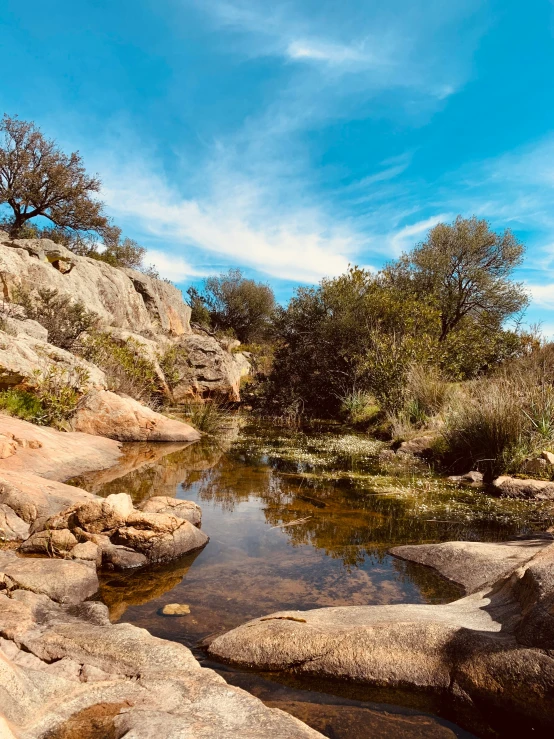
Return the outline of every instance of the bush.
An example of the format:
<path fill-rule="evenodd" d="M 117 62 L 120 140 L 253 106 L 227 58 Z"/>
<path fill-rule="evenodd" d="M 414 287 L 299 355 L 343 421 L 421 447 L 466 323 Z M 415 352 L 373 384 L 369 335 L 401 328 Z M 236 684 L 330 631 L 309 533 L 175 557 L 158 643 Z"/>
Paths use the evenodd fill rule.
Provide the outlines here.
<path fill-rule="evenodd" d="M 358 390 L 350 393 L 343 397 L 341 403 L 341 414 L 343 419 L 348 423 L 355 425 L 366 425 L 374 421 L 379 417 L 382 410 L 372 394 Z"/>
<path fill-rule="evenodd" d="M 178 385 L 186 379 L 190 371 L 187 361 L 187 355 L 186 350 L 181 347 L 174 346 L 170 346 L 166 348 L 162 354 L 158 355 L 158 362 L 168 386 L 172 390 Z"/>
<path fill-rule="evenodd" d="M 82 334 L 98 326 L 99 318 L 97 314 L 87 309 L 82 301 L 72 302 L 69 296 L 59 294 L 56 289 L 38 289 L 36 294 L 20 291 L 16 296 L 16 301 L 24 308 L 26 317 L 38 321 L 48 332 L 48 342 L 65 350 L 71 351 Z"/>
<path fill-rule="evenodd" d="M 45 412 L 42 403 L 36 395 L 28 391 L 16 389 L 10 389 L 0 393 L 0 407 L 5 413 L 33 423 L 40 423 L 45 416 Z"/>
<path fill-rule="evenodd" d="M 200 403 L 196 402 L 192 402 L 185 406 L 183 412 L 188 422 L 199 431 L 209 435 L 217 433 L 230 417 L 231 413 L 227 406 L 215 400 L 211 399 Z"/>
<path fill-rule="evenodd" d="M 94 332 L 85 336 L 79 347 L 79 353 L 86 359 L 99 367 L 105 372 L 110 390 L 131 396 L 135 399 L 149 404 L 158 405 L 161 400 L 163 391 L 154 363 L 144 355 L 144 346 L 134 338 L 129 338 L 122 342 L 116 341 L 110 334 L 102 332 Z"/>

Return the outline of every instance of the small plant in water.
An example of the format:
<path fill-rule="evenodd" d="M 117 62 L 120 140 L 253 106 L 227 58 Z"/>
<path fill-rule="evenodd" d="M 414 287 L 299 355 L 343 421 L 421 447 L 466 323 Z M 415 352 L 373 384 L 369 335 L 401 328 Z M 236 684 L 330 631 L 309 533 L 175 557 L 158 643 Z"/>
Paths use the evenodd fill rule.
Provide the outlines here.
<path fill-rule="evenodd" d="M 230 406 L 213 399 L 209 399 L 204 401 L 190 402 L 184 409 L 184 414 L 188 422 L 198 430 L 207 434 L 214 434 L 224 426 L 231 414 Z"/>

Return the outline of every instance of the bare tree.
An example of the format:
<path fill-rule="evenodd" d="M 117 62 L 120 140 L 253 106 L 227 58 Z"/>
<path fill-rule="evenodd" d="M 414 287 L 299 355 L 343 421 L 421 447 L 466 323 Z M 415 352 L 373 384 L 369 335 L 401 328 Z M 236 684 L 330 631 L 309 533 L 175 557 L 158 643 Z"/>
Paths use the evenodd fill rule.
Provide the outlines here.
<path fill-rule="evenodd" d="M 101 188 L 100 179 L 87 175 L 80 155 L 77 151 L 67 155 L 59 149 L 55 141 L 47 139 L 33 123 L 5 115 L 0 123 L 0 171 L 0 205 L 8 205 L 13 212 L 9 221 L 10 235 L 15 238 L 20 234 L 26 222 L 38 216 L 44 216 L 59 228 L 70 231 L 85 231 L 98 233 L 107 244 L 118 242 L 121 230 L 112 225 L 104 212 L 104 204 L 93 197 Z"/>

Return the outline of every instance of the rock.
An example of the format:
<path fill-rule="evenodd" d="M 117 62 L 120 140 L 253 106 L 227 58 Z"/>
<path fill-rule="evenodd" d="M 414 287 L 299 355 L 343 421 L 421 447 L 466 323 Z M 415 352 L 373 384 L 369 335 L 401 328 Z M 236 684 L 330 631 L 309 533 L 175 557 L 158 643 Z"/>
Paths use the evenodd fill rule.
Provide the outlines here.
<path fill-rule="evenodd" d="M 550 547 L 553 541 L 546 539 L 527 539 L 496 543 L 474 542 L 446 542 L 438 544 L 420 545 L 408 545 L 391 548 L 390 553 L 397 557 L 431 567 L 448 579 L 463 586 L 467 593 L 473 593 L 504 578 L 537 555 L 542 550 Z"/>
<path fill-rule="evenodd" d="M 32 553 L 39 554 L 46 556 L 52 556 L 67 553 L 78 543 L 74 535 L 67 529 L 60 529 L 58 530 L 48 530 L 37 532 L 32 535 L 19 547 L 19 551 L 28 554 Z"/>
<path fill-rule="evenodd" d="M 186 520 L 198 527 L 201 523 L 201 508 L 195 503 L 191 501 L 182 500 L 168 496 L 155 496 L 138 505 L 139 509 L 147 513 L 167 513 L 177 518 Z"/>
<path fill-rule="evenodd" d="M 112 545 L 102 549 L 102 565 L 109 569 L 122 570 L 139 568 L 148 564 L 148 558 L 143 554 L 124 546 Z"/>
<path fill-rule="evenodd" d="M 63 375 L 64 382 L 79 390 L 85 390 L 90 388 L 103 389 L 108 386 L 104 372 L 94 365 L 80 358 L 69 352 L 23 333 L 13 336 L 4 331 L 0 331 L 0 389 L 5 389 L 23 383 L 31 387 L 36 387 L 38 380 L 36 372 L 44 374 L 53 369 Z M 87 376 L 83 382 L 83 373 Z"/>
<path fill-rule="evenodd" d="M 120 528 L 112 538 L 115 543 L 128 547 L 145 555 L 149 562 L 159 562 L 171 560 L 201 548 L 209 541 L 207 535 L 188 521 L 179 519 L 177 526 L 161 520 L 174 518 L 163 514 L 146 514 L 150 517 L 158 517 L 159 527 L 157 531 L 152 530 L 152 526 L 147 527 L 141 523 L 141 528 L 130 526 Z"/>
<path fill-rule="evenodd" d="M 434 442 L 438 439 L 438 434 L 434 433 L 427 433 L 406 441 L 402 442 L 397 450 L 400 452 L 413 454 L 417 456 L 429 456 L 432 452 Z"/>
<path fill-rule="evenodd" d="M 134 510 L 131 499 L 127 494 L 122 493 L 115 495 L 111 495 L 104 499 L 98 499 L 79 505 L 63 513 L 60 520 L 61 526 L 68 516 L 73 517 L 75 524 L 87 532 L 99 534 L 107 530 L 112 530 L 124 525 Z M 56 521 L 52 521 L 51 526 L 56 527 Z"/>
<path fill-rule="evenodd" d="M 456 482 L 469 483 L 473 485 L 478 485 L 483 483 L 483 474 L 478 471 L 470 471 L 462 475 L 457 475 L 449 476 L 447 479 L 452 482 Z"/>
<path fill-rule="evenodd" d="M 408 605 L 337 607 L 302 611 L 284 611 L 256 619 L 213 640 L 208 648 L 212 657 L 249 668 L 344 680 L 353 685 L 424 689 L 438 694 L 443 701 L 449 693 L 452 700 L 463 698 L 467 711 L 484 708 L 492 724 L 500 716 L 506 726 L 512 718 L 518 726 L 529 726 L 539 733 L 551 731 L 554 706 L 554 672 L 552 608 L 554 604 L 554 545 L 533 544 L 535 555 L 521 566 L 522 556 L 513 557 L 512 541 L 503 549 L 511 568 L 501 581 L 447 605 Z M 448 549 L 434 544 L 435 559 L 411 553 L 410 559 L 427 561 L 441 571 L 453 568 L 458 580 L 472 587 L 475 583 L 467 582 L 473 568 L 483 568 L 483 551 L 465 550 L 466 563 L 443 556 Z M 493 554 L 492 568 L 504 569 Z M 419 547 L 403 547 L 405 556 Z"/>
<path fill-rule="evenodd" d="M 99 546 L 91 541 L 85 541 L 87 542 L 78 543 L 71 549 L 70 554 L 73 559 L 80 559 L 93 562 L 98 566 L 100 566 L 102 562 L 102 551 Z"/>
<path fill-rule="evenodd" d="M 48 240 L 29 239 L 11 240 L 5 234 L 0 240 L 0 272 L 2 276 L 5 300 L 12 301 L 16 290 L 56 289 L 61 295 L 68 295 L 73 301 L 82 300 L 89 310 L 97 314 L 105 325 L 116 327 L 139 333 L 157 334 L 161 331 L 176 336 L 190 332 L 190 309 L 183 300 L 182 293 L 175 286 L 132 270 L 118 269 L 98 260 L 77 256 L 63 247 Z"/>
<path fill-rule="evenodd" d="M 48 331 L 41 324 L 34 320 L 22 318 L 6 317 L 3 320 L 4 328 L 5 332 L 14 336 L 22 334 L 46 343 L 48 342 Z"/>
<path fill-rule="evenodd" d="M 165 605 L 162 610 L 162 614 L 168 616 L 181 616 L 190 614 L 190 607 L 185 604 L 179 604 L 175 603 Z"/>
<path fill-rule="evenodd" d="M 11 434 L 9 436 L 2 434 L 0 437 L 0 460 L 6 459 L 16 453 L 18 448 L 18 445 Z"/>
<path fill-rule="evenodd" d="M 14 541 L 26 539 L 29 535 L 29 524 L 16 514 L 10 506 L 0 502 L 0 541 Z"/>
<path fill-rule="evenodd" d="M 128 397 L 123 397 L 107 391 L 103 391 L 87 396 L 79 407 L 72 420 L 73 430 L 124 441 L 171 441 L 175 442 L 194 441 L 200 439 L 200 434 L 188 424 L 168 418 L 147 408 L 140 403 Z"/>
<path fill-rule="evenodd" d="M 542 480 L 513 478 L 509 476 L 500 476 L 493 481 L 493 486 L 503 495 L 508 497 L 538 499 L 545 499 L 547 500 L 554 499 L 554 482 Z"/>
<path fill-rule="evenodd" d="M 213 336 L 192 334 L 180 337 L 175 345 L 184 351 L 177 358 L 176 370 L 183 378 L 173 389 L 173 395 L 176 402 L 188 401 L 193 397 L 218 397 L 231 401 L 240 401 L 240 379 L 250 371 L 250 366 L 243 356 L 239 358 L 222 347 L 218 341 Z"/>
<path fill-rule="evenodd" d="M 392 449 L 382 449 L 379 453 L 379 461 L 382 462 L 396 461 L 397 457 L 396 452 Z"/>
<path fill-rule="evenodd" d="M 171 398 L 171 392 L 167 384 L 165 376 L 160 366 L 159 361 L 160 356 L 163 352 L 164 348 L 172 345 L 170 341 L 162 336 L 156 337 L 156 340 L 151 339 L 135 333 L 119 328 L 109 327 L 105 331 L 117 344 L 126 346 L 129 349 L 133 349 L 135 355 L 139 358 L 145 359 L 152 364 L 165 395 Z"/>
<path fill-rule="evenodd" d="M 56 602 L 69 604 L 78 603 L 96 593 L 99 585 L 95 569 L 76 561 L 55 559 L 29 558 L 31 559 L 17 557 L 13 552 L 0 552 L 0 577 L 9 582 L 10 589 L 21 588 L 35 593 L 44 594 Z"/>
<path fill-rule="evenodd" d="M 527 474 L 540 476 L 545 474 L 548 469 L 548 462 L 543 458 L 529 458 L 524 461 L 523 466 L 523 471 Z"/>
<path fill-rule="evenodd" d="M 550 451 L 542 451 L 541 456 L 549 465 L 554 466 L 554 454 Z"/>
<path fill-rule="evenodd" d="M 114 440 L 80 433 L 63 433 L 51 428 L 35 425 L 0 413 L 0 434 L 14 439 L 17 444 L 16 454 L 2 460 L 0 474 L 4 475 L 6 471 L 28 474 L 33 473 L 52 480 L 65 480 L 92 470 L 101 470 L 115 465 L 120 457 L 120 444 Z"/>

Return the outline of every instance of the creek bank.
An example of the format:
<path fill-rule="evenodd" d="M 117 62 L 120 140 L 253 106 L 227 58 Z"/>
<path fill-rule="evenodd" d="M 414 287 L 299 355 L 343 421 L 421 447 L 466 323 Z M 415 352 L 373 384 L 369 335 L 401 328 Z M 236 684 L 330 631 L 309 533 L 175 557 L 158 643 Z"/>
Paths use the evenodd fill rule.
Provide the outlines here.
<path fill-rule="evenodd" d="M 485 709 L 493 722 L 512 718 L 517 723 L 545 733 L 551 731 L 554 712 L 554 659 L 552 655 L 554 626 L 554 543 L 549 538 L 535 541 L 502 544 L 425 545 L 419 555 L 418 546 L 398 548 L 394 554 L 435 567 L 466 588 L 471 594 L 446 605 L 345 606 L 302 611 L 281 611 L 249 622 L 214 639 L 208 646 L 209 656 L 243 667 L 350 681 L 358 686 L 404 688 L 431 691 L 463 706 L 465 714 Z"/>

